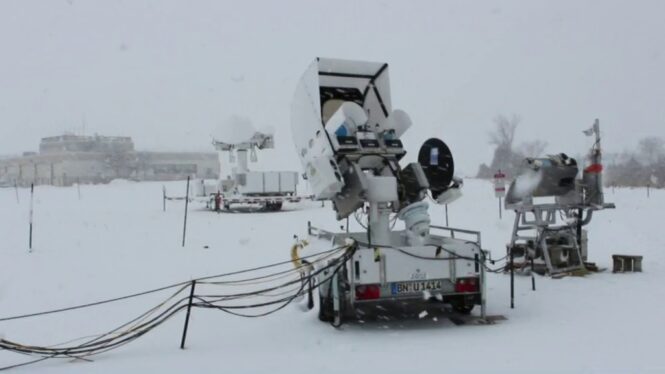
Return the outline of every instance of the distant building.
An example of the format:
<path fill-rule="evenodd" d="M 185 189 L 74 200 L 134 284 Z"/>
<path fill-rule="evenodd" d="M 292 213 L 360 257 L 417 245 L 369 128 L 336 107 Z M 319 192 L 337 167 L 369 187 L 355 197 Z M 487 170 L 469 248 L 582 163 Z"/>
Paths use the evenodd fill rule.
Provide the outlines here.
<path fill-rule="evenodd" d="M 9 183 L 15 182 L 19 185 L 25 186 L 32 183 L 65 186 L 77 183 L 107 183 L 114 179 L 123 179 L 152 181 L 174 180 L 185 179 L 188 175 L 197 178 L 218 178 L 220 167 L 217 153 L 211 152 L 158 152 L 136 151 L 131 137 L 83 136 L 66 134 L 61 136 L 49 137 L 41 139 L 39 153 L 26 152 L 21 156 L 0 159 L 0 182 Z"/>

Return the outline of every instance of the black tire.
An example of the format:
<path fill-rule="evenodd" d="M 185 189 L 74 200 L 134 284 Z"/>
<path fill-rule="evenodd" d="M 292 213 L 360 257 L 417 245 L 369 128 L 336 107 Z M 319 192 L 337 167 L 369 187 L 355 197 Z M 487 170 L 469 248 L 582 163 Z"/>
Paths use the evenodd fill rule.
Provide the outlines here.
<path fill-rule="evenodd" d="M 472 305 L 466 304 L 453 304 L 452 306 L 454 311 L 458 313 L 467 315 L 471 313 L 475 305 L 471 304 Z"/>
<path fill-rule="evenodd" d="M 334 318 L 334 315 L 332 299 L 329 297 L 324 298 L 321 296 L 319 296 L 319 306 L 318 317 L 320 321 L 325 322 L 333 322 Z"/>
<path fill-rule="evenodd" d="M 467 296 L 459 296 L 449 301 L 454 311 L 461 314 L 470 314 L 475 306 L 474 299 Z"/>
<path fill-rule="evenodd" d="M 319 296 L 319 308 L 318 317 L 320 321 L 324 322 L 333 323 L 335 319 L 334 304 L 331 293 L 327 297 Z M 340 308 L 339 314 L 340 318 L 340 324 L 346 320 L 352 317 L 350 314 L 351 309 L 347 307 L 347 302 L 343 293 L 339 298 Z"/>
<path fill-rule="evenodd" d="M 282 202 L 267 202 L 265 206 L 265 210 L 268 211 L 277 211 L 281 210 L 282 206 Z"/>

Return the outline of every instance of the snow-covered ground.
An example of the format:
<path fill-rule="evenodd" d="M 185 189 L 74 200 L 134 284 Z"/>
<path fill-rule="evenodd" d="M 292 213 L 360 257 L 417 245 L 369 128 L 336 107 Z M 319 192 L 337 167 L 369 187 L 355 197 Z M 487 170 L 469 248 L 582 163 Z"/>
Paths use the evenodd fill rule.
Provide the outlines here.
<path fill-rule="evenodd" d="M 505 316 L 508 320 L 489 326 L 457 326 L 445 319 L 424 318 L 419 320 L 346 324 L 339 330 L 318 321 L 315 311 L 305 312 L 299 302 L 267 317 L 249 319 L 197 308 L 192 312 L 186 350 L 179 350 L 184 312 L 136 341 L 117 350 L 93 357 L 94 362 L 54 359 L 18 369 L 14 372 L 83 373 L 152 372 L 277 372 L 310 373 L 349 371 L 354 373 L 425 372 L 568 372 L 591 373 L 624 372 L 665 372 L 662 345 L 665 327 L 661 313 L 665 312 L 665 235 L 661 234 L 665 192 L 653 191 L 649 200 L 644 190 L 606 190 L 607 201 L 616 202 L 617 210 L 597 213 L 589 227 L 589 258 L 600 266 L 610 268 L 612 254 L 644 254 L 644 273 L 616 274 L 607 271 L 580 278 L 551 279 L 537 276 L 537 292 L 532 292 L 530 278 L 516 277 L 516 309 L 509 308 L 509 276 L 502 274 L 489 274 L 488 314 Z M 162 213 L 161 183 L 116 182 L 102 186 L 82 186 L 80 200 L 76 188 L 36 187 L 33 253 L 27 253 L 29 190 L 21 189 L 18 203 L 13 189 L 0 189 L 0 317 L 41 311 L 125 295 L 203 276 L 288 260 L 294 234 L 305 235 L 307 221 L 333 230 L 337 226 L 332 209 L 313 203 L 276 213 L 246 214 L 215 214 L 192 204 L 189 218 L 186 247 L 181 247 L 184 202 L 171 202 Z M 103 332 L 136 316 L 169 295 L 168 291 L 122 302 L 35 318 L 0 322 L 0 336 L 23 344 L 48 345 Z M 501 258 L 510 235 L 513 213 L 507 212 L 498 220 L 498 203 L 488 182 L 466 180 L 464 197 L 449 207 L 450 226 L 482 230 L 484 248 Z M 2 350 L 0 367 L 27 361 L 31 358 Z M 444 224 L 443 207 L 430 207 L 433 223 Z M 170 192 L 184 189 L 184 182 L 167 183 Z"/>

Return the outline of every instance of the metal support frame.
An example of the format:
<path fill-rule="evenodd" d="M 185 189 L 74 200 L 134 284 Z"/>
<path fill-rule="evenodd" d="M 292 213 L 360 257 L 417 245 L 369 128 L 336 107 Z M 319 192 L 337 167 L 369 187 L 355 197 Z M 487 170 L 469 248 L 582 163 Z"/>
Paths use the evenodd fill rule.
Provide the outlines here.
<path fill-rule="evenodd" d="M 578 241 L 578 223 L 564 223 L 557 225 L 557 216 L 570 208 L 555 204 L 544 204 L 542 205 L 530 205 L 520 206 L 515 209 L 515 217 L 510 246 L 511 253 L 516 244 L 520 244 L 532 241 L 534 248 L 534 253 L 525 252 L 524 257 L 524 261 L 530 261 L 533 270 L 533 260 L 537 255 L 537 249 L 540 248 L 542 252 L 542 258 L 550 275 L 584 269 L 584 261 L 582 256 L 581 245 Z M 572 239 L 570 242 L 572 249 L 578 260 L 576 264 L 570 265 L 562 268 L 553 266 L 550 250 L 547 243 L 547 239 L 557 233 L 563 231 Z M 525 234 L 524 231 L 530 231 L 531 235 Z M 533 215 L 533 219 L 529 219 L 528 215 Z M 577 219 L 581 221 L 581 214 Z M 583 207 L 578 210 L 583 211 Z"/>

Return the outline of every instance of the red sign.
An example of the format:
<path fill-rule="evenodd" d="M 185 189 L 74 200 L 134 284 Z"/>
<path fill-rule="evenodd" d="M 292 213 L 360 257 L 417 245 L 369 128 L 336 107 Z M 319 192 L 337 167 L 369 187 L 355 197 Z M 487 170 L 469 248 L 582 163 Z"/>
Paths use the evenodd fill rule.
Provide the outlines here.
<path fill-rule="evenodd" d="M 494 176 L 494 187 L 495 195 L 498 199 L 499 198 L 505 197 L 506 192 L 505 181 L 505 174 L 504 174 L 500 171 L 498 171 Z"/>

